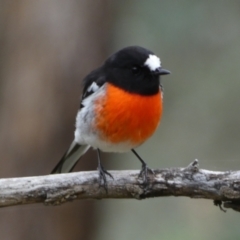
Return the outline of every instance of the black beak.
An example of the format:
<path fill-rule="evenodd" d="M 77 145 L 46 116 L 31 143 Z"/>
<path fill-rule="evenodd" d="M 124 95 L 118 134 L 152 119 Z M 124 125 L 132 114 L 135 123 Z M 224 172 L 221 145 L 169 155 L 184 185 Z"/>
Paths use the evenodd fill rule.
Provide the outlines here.
<path fill-rule="evenodd" d="M 153 73 L 155 75 L 167 75 L 171 73 L 171 72 L 167 70 L 160 67 L 156 69 Z"/>

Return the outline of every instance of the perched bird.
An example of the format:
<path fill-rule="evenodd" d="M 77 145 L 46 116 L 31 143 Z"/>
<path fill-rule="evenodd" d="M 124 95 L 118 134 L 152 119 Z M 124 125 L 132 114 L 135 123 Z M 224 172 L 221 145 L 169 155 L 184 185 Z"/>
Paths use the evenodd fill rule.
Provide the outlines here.
<path fill-rule="evenodd" d="M 52 173 L 66 173 L 72 170 L 82 155 L 91 147 L 97 149 L 98 157 L 99 183 L 103 182 L 105 189 L 107 184 L 106 175 L 112 176 L 106 171 L 101 163 L 100 154 L 100 150 L 104 152 L 125 152 L 132 151 L 142 164 L 142 168 L 140 172 L 140 175 L 146 183 L 149 169 L 143 159 L 137 153 L 134 149 L 139 146 L 149 138 L 156 130 L 160 121 L 162 113 L 162 105 L 163 91 L 160 79 L 160 75 L 165 75 L 171 72 L 162 68 L 160 58 L 150 51 L 144 48 L 137 46 L 131 46 L 122 49 L 110 56 L 100 67 L 93 71 L 83 79 L 83 90 L 81 102 L 76 118 L 76 127 L 73 141 L 69 148 L 55 168 L 53 169 Z"/>

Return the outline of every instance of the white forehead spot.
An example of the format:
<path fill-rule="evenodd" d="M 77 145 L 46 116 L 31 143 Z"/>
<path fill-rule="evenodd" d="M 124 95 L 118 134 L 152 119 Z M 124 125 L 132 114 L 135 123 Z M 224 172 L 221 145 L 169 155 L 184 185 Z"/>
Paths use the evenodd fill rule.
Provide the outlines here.
<path fill-rule="evenodd" d="M 159 58 L 155 55 L 150 54 L 146 61 L 145 61 L 144 65 L 148 67 L 151 71 L 155 71 L 157 68 L 161 67 L 161 63 L 160 58 Z"/>

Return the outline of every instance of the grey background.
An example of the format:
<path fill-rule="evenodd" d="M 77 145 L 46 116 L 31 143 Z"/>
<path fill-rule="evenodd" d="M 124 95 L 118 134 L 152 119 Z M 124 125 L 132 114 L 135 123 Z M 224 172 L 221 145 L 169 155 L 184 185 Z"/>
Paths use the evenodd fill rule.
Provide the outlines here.
<path fill-rule="evenodd" d="M 186 166 L 197 157 L 202 168 L 214 170 L 239 170 L 240 141 L 239 76 L 240 48 L 240 1 L 198 1 L 194 0 L 164 1 L 120 1 L 32 0 L 14 1 L 0 0 L 0 142 L 1 156 L 0 178 L 41 175 L 49 173 L 67 148 L 73 137 L 75 115 L 79 105 L 82 78 L 91 70 L 100 65 L 112 52 L 129 45 L 140 45 L 150 49 L 160 56 L 163 66 L 171 71 L 171 75 L 163 78 L 164 92 L 164 114 L 159 128 L 155 135 L 137 150 L 152 168 L 158 168 Z M 78 201 L 58 207 L 47 207 L 40 205 L 22 206 L 0 209 L 0 238 L 13 240 L 28 239 L 91 239 L 98 240 L 113 239 L 118 240 L 127 239 L 176 240 L 174 239 L 196 240 L 209 239 L 214 240 L 239 239 L 239 215 L 230 210 L 225 214 L 215 207 L 211 201 L 169 197 L 152 199 L 142 201 L 126 200 Z M 139 169 L 140 165 L 133 155 L 129 154 L 103 154 L 104 164 L 108 169 Z M 78 165 L 76 170 L 96 169 L 96 154 L 90 151 Z"/>

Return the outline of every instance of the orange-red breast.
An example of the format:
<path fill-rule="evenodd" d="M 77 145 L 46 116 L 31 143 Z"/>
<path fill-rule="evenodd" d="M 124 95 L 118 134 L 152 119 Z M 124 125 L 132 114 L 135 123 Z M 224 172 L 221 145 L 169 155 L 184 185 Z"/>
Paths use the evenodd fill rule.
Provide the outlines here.
<path fill-rule="evenodd" d="M 142 169 L 140 173 L 145 182 L 148 169 L 146 164 L 139 156 L 134 149 L 140 145 L 150 137 L 156 130 L 161 118 L 162 112 L 162 105 L 163 91 L 160 79 L 160 75 L 165 75 L 171 72 L 162 68 L 160 59 L 152 52 L 144 48 L 137 46 L 131 46 L 118 51 L 107 59 L 102 66 L 88 74 L 83 81 L 83 93 L 80 108 L 77 114 L 76 121 L 75 138 L 68 150 L 51 173 L 63 173 L 70 172 L 84 153 L 91 147 L 98 150 L 98 164 L 100 184 L 102 179 L 106 187 L 106 174 L 112 176 L 102 166 L 100 158 L 100 150 L 106 152 L 126 152 L 132 150 L 142 164 Z"/>

